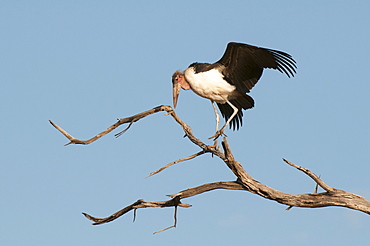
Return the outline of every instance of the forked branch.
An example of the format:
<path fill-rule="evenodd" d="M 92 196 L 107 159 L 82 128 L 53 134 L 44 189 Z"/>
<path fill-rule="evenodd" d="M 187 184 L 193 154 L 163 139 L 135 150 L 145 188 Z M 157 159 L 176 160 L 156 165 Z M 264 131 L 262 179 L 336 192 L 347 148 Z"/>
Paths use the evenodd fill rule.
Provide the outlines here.
<path fill-rule="evenodd" d="M 49 121 L 51 124 L 65 136 L 71 141 L 65 145 L 74 144 L 82 144 L 86 145 L 91 143 L 97 140 L 105 135 L 109 133 L 118 127 L 123 124 L 129 123 L 128 127 L 116 135 L 119 136 L 121 135 L 130 128 L 133 123 L 149 115 L 162 111 L 171 111 L 172 107 L 168 106 L 164 106 L 162 105 L 146 111 L 135 115 L 133 116 L 120 119 L 117 119 L 117 122 L 112 125 L 105 130 L 93 137 L 87 140 L 83 140 L 77 139 L 72 136 L 59 126 L 50 120 Z"/>
<path fill-rule="evenodd" d="M 114 220 L 132 210 L 135 210 L 140 208 L 157 207 L 178 207 L 176 206 L 185 207 L 191 207 L 191 205 L 187 204 L 181 203 L 179 195 L 174 197 L 175 198 L 165 201 L 151 202 L 147 202 L 142 199 L 140 199 L 128 206 L 105 218 L 97 218 L 90 215 L 86 213 L 83 213 L 85 217 L 93 221 L 94 221 L 93 225 L 97 225 L 109 222 Z M 136 213 L 134 218 L 135 220 L 136 215 Z"/>
<path fill-rule="evenodd" d="M 191 128 L 178 117 L 171 106 L 162 105 L 146 111 L 132 116 L 120 119 L 107 129 L 88 140 L 80 140 L 73 137 L 60 127 L 51 121 L 49 122 L 64 135 L 70 140 L 69 144 L 89 144 L 112 131 L 122 124 L 129 123 L 128 127 L 118 134 L 119 135 L 128 130 L 133 123 L 150 115 L 159 112 L 165 111 L 181 126 L 189 140 L 200 148 L 201 150 L 195 154 L 172 162 L 156 171 L 152 172 L 149 176 L 157 173 L 177 163 L 195 158 L 206 153 L 210 153 L 218 157 L 226 164 L 236 177 L 236 181 L 207 183 L 202 185 L 184 190 L 172 195 L 167 195 L 172 198 L 166 201 L 152 202 L 146 202 L 141 199 L 109 216 L 105 218 L 96 218 L 83 212 L 84 216 L 93 221 L 95 225 L 106 223 L 114 220 L 134 209 L 134 216 L 136 216 L 136 209 L 140 208 L 155 207 L 175 207 L 175 213 L 174 217 L 175 221 L 174 225 L 162 230 L 158 231 L 159 232 L 176 226 L 176 215 L 177 207 L 189 207 L 192 205 L 181 203 L 181 200 L 205 192 L 217 189 L 242 190 L 247 191 L 288 206 L 288 210 L 293 207 L 306 207 L 310 208 L 334 206 L 339 206 L 361 211 L 370 215 L 370 202 L 361 196 L 331 187 L 324 182 L 319 177 L 309 170 L 283 159 L 287 164 L 301 171 L 311 178 L 316 184 L 316 186 L 320 186 L 326 192 L 317 193 L 317 188 L 314 193 L 302 194 L 290 194 L 279 191 L 261 183 L 254 179 L 246 172 L 241 164 L 236 160 L 225 137 L 222 142 L 223 151 L 212 145 L 207 145 L 193 135 Z"/>

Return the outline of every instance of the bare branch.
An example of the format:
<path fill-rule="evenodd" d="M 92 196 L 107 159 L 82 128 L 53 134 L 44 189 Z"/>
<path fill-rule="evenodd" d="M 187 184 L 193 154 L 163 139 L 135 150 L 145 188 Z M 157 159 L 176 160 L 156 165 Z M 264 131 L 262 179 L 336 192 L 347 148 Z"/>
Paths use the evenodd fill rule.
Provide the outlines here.
<path fill-rule="evenodd" d="M 181 202 L 179 197 L 173 197 L 175 198 L 166 201 L 150 202 L 146 202 L 142 199 L 137 200 L 137 201 L 130 205 L 124 208 L 105 218 L 97 218 L 85 213 L 82 214 L 88 219 L 94 221 L 93 225 L 97 225 L 107 223 L 112 221 L 132 210 L 135 210 L 139 208 L 158 207 L 172 207 L 176 206 L 185 207 L 191 207 L 191 205 L 182 203 Z M 135 216 L 136 218 L 136 213 Z"/>
<path fill-rule="evenodd" d="M 66 144 L 65 145 L 65 146 L 70 144 L 73 142 L 72 141 L 76 140 L 73 136 L 69 134 L 63 129 L 56 124 L 50 120 L 49 121 L 50 123 L 65 136 L 71 141 L 71 142 L 70 142 Z"/>
<path fill-rule="evenodd" d="M 313 179 L 317 184 L 318 185 L 328 192 L 332 192 L 336 190 L 334 189 L 323 182 L 319 177 L 309 170 L 300 166 L 294 164 L 283 158 L 283 161 L 292 166 L 303 172 Z M 317 188 L 316 191 L 315 193 L 317 193 Z"/>
<path fill-rule="evenodd" d="M 126 123 L 130 123 L 128 127 L 116 135 L 118 136 L 122 135 L 125 131 L 129 129 L 132 124 L 145 117 L 158 112 L 163 111 L 171 112 L 173 110 L 171 106 L 166 106 L 162 105 L 146 111 L 132 116 L 120 119 L 115 123 L 109 127 L 105 130 L 93 137 L 87 140 L 80 140 L 73 137 L 69 134 L 63 129 L 59 126 L 50 120 L 49 121 L 52 125 L 70 140 L 71 141 L 65 145 L 74 144 L 82 144 L 86 145 L 91 143 L 97 140 L 105 135 L 109 133 L 121 125 Z"/>
<path fill-rule="evenodd" d="M 180 162 L 192 159 L 205 153 L 207 153 L 203 150 L 201 151 L 196 153 L 190 156 L 183 158 L 177 160 L 172 162 L 161 168 L 149 174 L 146 178 L 147 178 L 162 171 L 167 168 L 171 166 Z"/>
<path fill-rule="evenodd" d="M 145 202 L 142 198 L 133 203 L 105 218 L 100 218 L 94 217 L 86 213 L 82 214 L 88 219 L 94 221 L 93 225 L 97 225 L 107 223 L 112 221 L 118 218 L 132 210 L 134 210 L 134 217 L 133 222 L 136 218 L 136 210 L 140 208 L 155 207 L 175 207 L 175 221 L 174 225 L 165 229 L 161 230 L 162 231 L 169 229 L 176 226 L 177 221 L 176 216 L 177 206 L 184 207 L 192 207 L 188 204 L 181 203 L 180 199 L 190 197 L 204 192 L 209 191 L 216 189 L 223 189 L 242 190 L 246 189 L 240 184 L 234 181 L 228 182 L 218 182 L 206 184 L 200 186 L 187 189 L 176 194 L 170 195 L 166 195 L 172 198 L 172 199 L 166 201 L 152 202 Z M 159 230 L 155 233 L 160 232 Z"/>
<path fill-rule="evenodd" d="M 217 182 L 204 184 L 196 187 L 186 189 L 175 194 L 168 195 L 166 195 L 170 197 L 174 197 L 178 196 L 182 199 L 190 197 L 209 191 L 217 189 L 241 190 L 246 190 L 244 186 L 236 181 L 221 181 Z"/>
<path fill-rule="evenodd" d="M 51 121 L 49 122 L 66 137 L 71 141 L 68 144 L 72 143 L 77 144 L 88 144 L 107 134 L 122 124 L 129 123 L 128 127 L 116 135 L 119 136 L 129 129 L 133 123 L 152 114 L 163 111 L 167 111 L 166 115 L 170 115 L 183 129 L 187 138 L 202 150 L 190 156 L 176 160 L 157 170 L 151 173 L 148 177 L 158 173 L 175 164 L 183 161 L 192 159 L 205 153 L 209 153 L 220 158 L 233 173 L 236 177 L 236 181 L 220 182 L 209 183 L 181 191 L 175 194 L 169 195 L 172 199 L 166 201 L 150 202 L 146 202 L 141 199 L 105 218 L 97 218 L 85 213 L 85 217 L 93 221 L 95 225 L 106 223 L 114 220 L 134 209 L 134 221 L 136 217 L 136 211 L 138 208 L 159 207 L 175 207 L 174 220 L 174 225 L 158 231 L 156 233 L 172 228 L 176 227 L 177 221 L 177 207 L 190 207 L 190 204 L 181 203 L 180 199 L 184 199 L 209 191 L 217 189 L 242 190 L 247 191 L 288 206 L 286 210 L 289 210 L 294 207 L 307 207 L 312 208 L 334 206 L 339 206 L 361 211 L 370 215 L 370 202 L 361 196 L 331 187 L 324 182 L 315 174 L 309 170 L 300 166 L 294 164 L 285 159 L 283 159 L 287 164 L 303 172 L 316 182 L 316 187 L 314 193 L 302 194 L 290 194 L 279 191 L 259 182 L 249 175 L 244 169 L 241 163 L 236 160 L 232 153 L 231 148 L 225 136 L 222 141 L 223 153 L 217 146 L 211 145 L 207 145 L 193 135 L 191 128 L 178 117 L 171 106 L 162 105 L 130 117 L 120 119 L 114 124 L 92 138 L 88 140 L 80 140 L 75 138 L 60 127 Z M 317 193 L 317 186 L 324 188 L 325 192 Z"/>

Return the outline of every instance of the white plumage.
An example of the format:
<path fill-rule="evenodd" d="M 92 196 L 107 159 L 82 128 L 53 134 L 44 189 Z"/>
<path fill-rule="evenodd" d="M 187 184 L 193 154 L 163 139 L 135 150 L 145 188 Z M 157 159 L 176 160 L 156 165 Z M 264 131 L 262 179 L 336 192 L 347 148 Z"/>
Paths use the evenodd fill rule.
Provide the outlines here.
<path fill-rule="evenodd" d="M 190 85 L 191 89 L 198 95 L 202 97 L 207 98 L 218 103 L 225 103 L 229 100 L 233 99 L 233 96 L 236 91 L 236 87 L 230 84 L 223 79 L 224 76 L 217 70 L 213 69 L 205 72 L 195 73 L 194 67 L 190 67 L 185 70 L 184 74 L 186 80 Z"/>

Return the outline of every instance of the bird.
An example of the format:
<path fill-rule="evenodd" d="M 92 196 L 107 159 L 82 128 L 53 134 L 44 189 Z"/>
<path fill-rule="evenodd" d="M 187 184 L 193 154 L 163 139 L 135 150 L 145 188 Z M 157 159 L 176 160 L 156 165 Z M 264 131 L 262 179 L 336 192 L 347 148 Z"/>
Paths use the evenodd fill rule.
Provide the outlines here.
<path fill-rule="evenodd" d="M 186 90 L 191 90 L 196 94 L 211 101 L 216 117 L 216 133 L 211 137 L 216 141 L 218 137 L 222 135 L 227 136 L 224 131 L 228 124 L 231 130 L 238 130 L 242 125 L 243 111 L 254 107 L 254 101 L 252 97 L 246 94 L 252 89 L 262 76 L 263 70 L 267 68 L 276 70 L 284 74 L 288 77 L 294 77 L 297 68 L 296 63 L 291 55 L 281 51 L 235 42 L 229 42 L 221 59 L 214 63 L 203 63 L 195 62 L 189 65 L 187 69 L 183 71 L 178 70 L 172 75 L 173 93 L 173 104 L 175 109 L 181 89 Z M 216 103 L 222 115 L 225 120 L 225 124 L 218 130 L 220 117 L 217 111 Z"/>

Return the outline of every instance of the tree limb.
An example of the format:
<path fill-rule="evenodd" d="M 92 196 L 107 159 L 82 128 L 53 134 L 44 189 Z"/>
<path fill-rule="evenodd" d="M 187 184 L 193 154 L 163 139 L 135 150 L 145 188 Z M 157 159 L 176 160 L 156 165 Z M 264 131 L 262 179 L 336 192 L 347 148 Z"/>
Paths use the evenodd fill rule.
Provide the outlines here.
<path fill-rule="evenodd" d="M 136 122 L 141 119 L 152 114 L 162 111 L 171 111 L 172 107 L 168 106 L 164 106 L 162 105 L 138 114 L 134 115 L 133 116 L 120 119 L 117 119 L 118 121 L 109 127 L 105 130 L 93 137 L 87 140 L 80 140 L 75 138 L 59 126 L 50 120 L 49 121 L 52 125 L 70 140 L 71 141 L 65 145 L 74 144 L 82 144 L 86 145 L 91 143 L 97 140 L 103 136 L 109 133 L 121 125 L 126 123 L 130 123 L 128 127 L 116 135 L 119 136 L 121 135 L 130 128 L 133 123 Z"/>
<path fill-rule="evenodd" d="M 140 199 L 128 206 L 124 208 L 105 218 L 97 218 L 90 215 L 86 213 L 83 213 L 84 216 L 90 220 L 94 221 L 93 225 L 97 225 L 110 222 L 118 218 L 123 215 L 132 210 L 135 210 L 139 208 L 158 207 L 172 207 L 176 206 L 185 207 L 191 207 L 191 205 L 182 203 L 181 204 L 180 197 L 175 197 L 171 199 L 166 201 L 151 202 L 147 202 L 142 199 Z"/>
<path fill-rule="evenodd" d="M 312 208 L 334 206 L 338 206 L 345 207 L 370 214 L 370 202 L 361 196 L 331 187 L 324 182 L 315 174 L 309 170 L 292 163 L 285 159 L 283 161 L 307 175 L 319 186 L 323 188 L 326 192 L 317 193 L 316 187 L 314 193 L 302 194 L 290 194 L 279 191 L 261 183 L 254 179 L 246 172 L 241 164 L 235 158 L 225 137 L 222 142 L 223 152 L 216 146 L 212 145 L 207 145 L 193 135 L 191 128 L 178 117 L 171 106 L 162 105 L 146 111 L 132 116 L 120 119 L 107 129 L 88 140 L 80 140 L 73 137 L 60 127 L 51 121 L 49 122 L 65 136 L 71 141 L 67 144 L 89 144 L 112 131 L 122 124 L 129 123 L 129 126 L 117 135 L 123 134 L 135 122 L 150 115 L 158 112 L 165 111 L 181 126 L 189 140 L 202 150 L 195 154 L 175 161 L 170 163 L 156 171 L 152 172 L 149 176 L 156 174 L 170 166 L 183 161 L 192 159 L 205 153 L 209 153 L 220 158 L 233 173 L 236 177 L 236 181 L 221 182 L 217 182 L 205 184 L 184 190 L 172 195 L 167 195 L 173 199 L 165 201 L 153 202 L 146 202 L 141 199 L 109 216 L 105 218 L 97 218 L 84 213 L 85 217 L 93 221 L 95 225 L 106 223 L 114 220 L 134 209 L 134 219 L 136 215 L 135 211 L 139 208 L 156 207 L 175 207 L 174 225 L 156 232 L 160 232 L 176 226 L 177 219 L 176 217 L 177 207 L 189 207 L 192 205 L 181 203 L 181 199 L 187 198 L 209 191 L 217 189 L 242 190 L 247 191 L 288 206 L 287 210 L 293 207 L 303 207 Z"/>
<path fill-rule="evenodd" d="M 147 178 L 162 171 L 167 168 L 171 166 L 180 162 L 192 159 L 205 153 L 206 152 L 202 150 L 202 151 L 196 153 L 190 156 L 183 158 L 180 159 L 172 162 L 161 168 L 151 173 L 147 176 Z"/>

